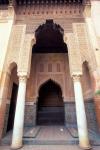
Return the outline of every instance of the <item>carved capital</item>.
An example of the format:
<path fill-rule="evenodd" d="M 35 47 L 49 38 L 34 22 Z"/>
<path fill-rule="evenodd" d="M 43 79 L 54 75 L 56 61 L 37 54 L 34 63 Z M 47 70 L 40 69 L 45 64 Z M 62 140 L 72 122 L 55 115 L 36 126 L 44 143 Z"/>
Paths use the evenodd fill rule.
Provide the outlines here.
<path fill-rule="evenodd" d="M 80 82 L 80 75 L 73 75 L 72 77 L 74 82 Z"/>
<path fill-rule="evenodd" d="M 19 82 L 23 82 L 26 83 L 27 81 L 27 76 L 19 76 Z"/>

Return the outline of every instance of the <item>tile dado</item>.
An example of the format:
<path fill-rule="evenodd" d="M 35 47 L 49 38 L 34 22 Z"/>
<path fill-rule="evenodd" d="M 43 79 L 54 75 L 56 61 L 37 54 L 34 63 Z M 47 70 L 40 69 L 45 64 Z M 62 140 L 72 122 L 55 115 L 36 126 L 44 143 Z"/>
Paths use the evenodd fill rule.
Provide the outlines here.
<path fill-rule="evenodd" d="M 27 102 L 25 106 L 25 114 L 24 118 L 25 116 L 24 125 L 26 127 L 31 126 L 35 126 L 36 124 L 36 120 L 37 110 L 36 112 L 37 108 L 37 104 L 32 102 Z M 64 103 L 65 113 L 65 125 L 68 127 L 77 127 L 76 115 L 75 104 L 74 102 L 66 102 Z M 85 101 L 85 106 L 87 118 L 88 124 L 88 128 L 93 130 L 96 131 L 97 131 L 97 124 L 95 112 L 94 102 L 91 100 L 87 100 L 89 101 Z M 7 104 L 6 107 L 5 122 L 4 131 L 4 135 L 6 132 L 7 124 L 9 113 L 9 104 Z"/>
<path fill-rule="evenodd" d="M 88 129 L 93 129 L 91 130 L 97 131 L 97 121 L 95 112 L 95 108 L 93 100 L 86 100 L 85 103 L 85 107 L 87 119 Z M 75 103 L 73 102 L 66 102 L 64 106 L 65 106 L 65 125 L 68 127 L 77 127 L 76 114 Z"/>

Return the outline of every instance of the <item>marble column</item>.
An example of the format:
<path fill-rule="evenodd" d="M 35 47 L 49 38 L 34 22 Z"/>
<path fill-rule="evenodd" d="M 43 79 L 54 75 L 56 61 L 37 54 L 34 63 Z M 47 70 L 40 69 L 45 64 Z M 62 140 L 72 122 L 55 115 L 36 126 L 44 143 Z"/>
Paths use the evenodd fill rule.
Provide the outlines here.
<path fill-rule="evenodd" d="M 24 118 L 24 113 L 25 103 L 26 87 L 27 77 L 25 76 L 19 76 L 19 86 L 17 100 L 15 115 L 14 123 L 13 134 L 12 139 L 12 143 L 11 148 L 14 149 L 18 149 L 22 147 L 22 140 L 23 134 Z"/>
<path fill-rule="evenodd" d="M 76 112 L 77 122 L 78 131 L 79 141 L 79 146 L 84 149 L 89 149 L 92 147 L 90 147 L 88 134 L 87 123 L 85 109 L 84 101 L 83 97 L 81 84 L 80 80 L 80 76 L 73 76 L 74 89 L 75 97 Z"/>

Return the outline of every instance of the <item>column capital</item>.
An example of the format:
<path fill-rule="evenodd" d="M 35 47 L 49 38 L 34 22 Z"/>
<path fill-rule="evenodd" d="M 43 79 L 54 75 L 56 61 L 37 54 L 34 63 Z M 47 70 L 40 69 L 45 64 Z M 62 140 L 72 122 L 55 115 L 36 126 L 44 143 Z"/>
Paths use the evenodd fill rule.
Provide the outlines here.
<path fill-rule="evenodd" d="M 19 76 L 19 82 L 26 82 L 27 80 L 27 76 L 23 75 L 24 76 Z"/>
<path fill-rule="evenodd" d="M 73 75 L 72 77 L 74 82 L 80 81 L 80 77 L 82 76 L 79 75 Z"/>

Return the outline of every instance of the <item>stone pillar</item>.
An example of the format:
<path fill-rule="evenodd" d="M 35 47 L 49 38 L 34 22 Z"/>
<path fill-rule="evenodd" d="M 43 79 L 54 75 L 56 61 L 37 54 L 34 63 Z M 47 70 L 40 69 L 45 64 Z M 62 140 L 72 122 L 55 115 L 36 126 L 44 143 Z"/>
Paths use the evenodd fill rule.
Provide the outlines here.
<path fill-rule="evenodd" d="M 74 87 L 75 99 L 76 110 L 77 124 L 78 128 L 79 142 L 80 147 L 84 149 L 89 149 L 92 147 L 90 147 L 88 134 L 87 123 L 85 111 L 85 107 L 83 97 L 81 84 L 80 80 L 80 76 L 73 76 Z"/>
<path fill-rule="evenodd" d="M 11 148 L 13 149 L 17 149 L 22 147 L 22 140 L 23 134 L 24 118 L 24 113 L 25 103 L 26 87 L 27 77 L 25 76 L 19 76 L 19 86 L 17 99 L 16 110 L 15 115 L 14 126 L 13 130 L 12 143 Z"/>

